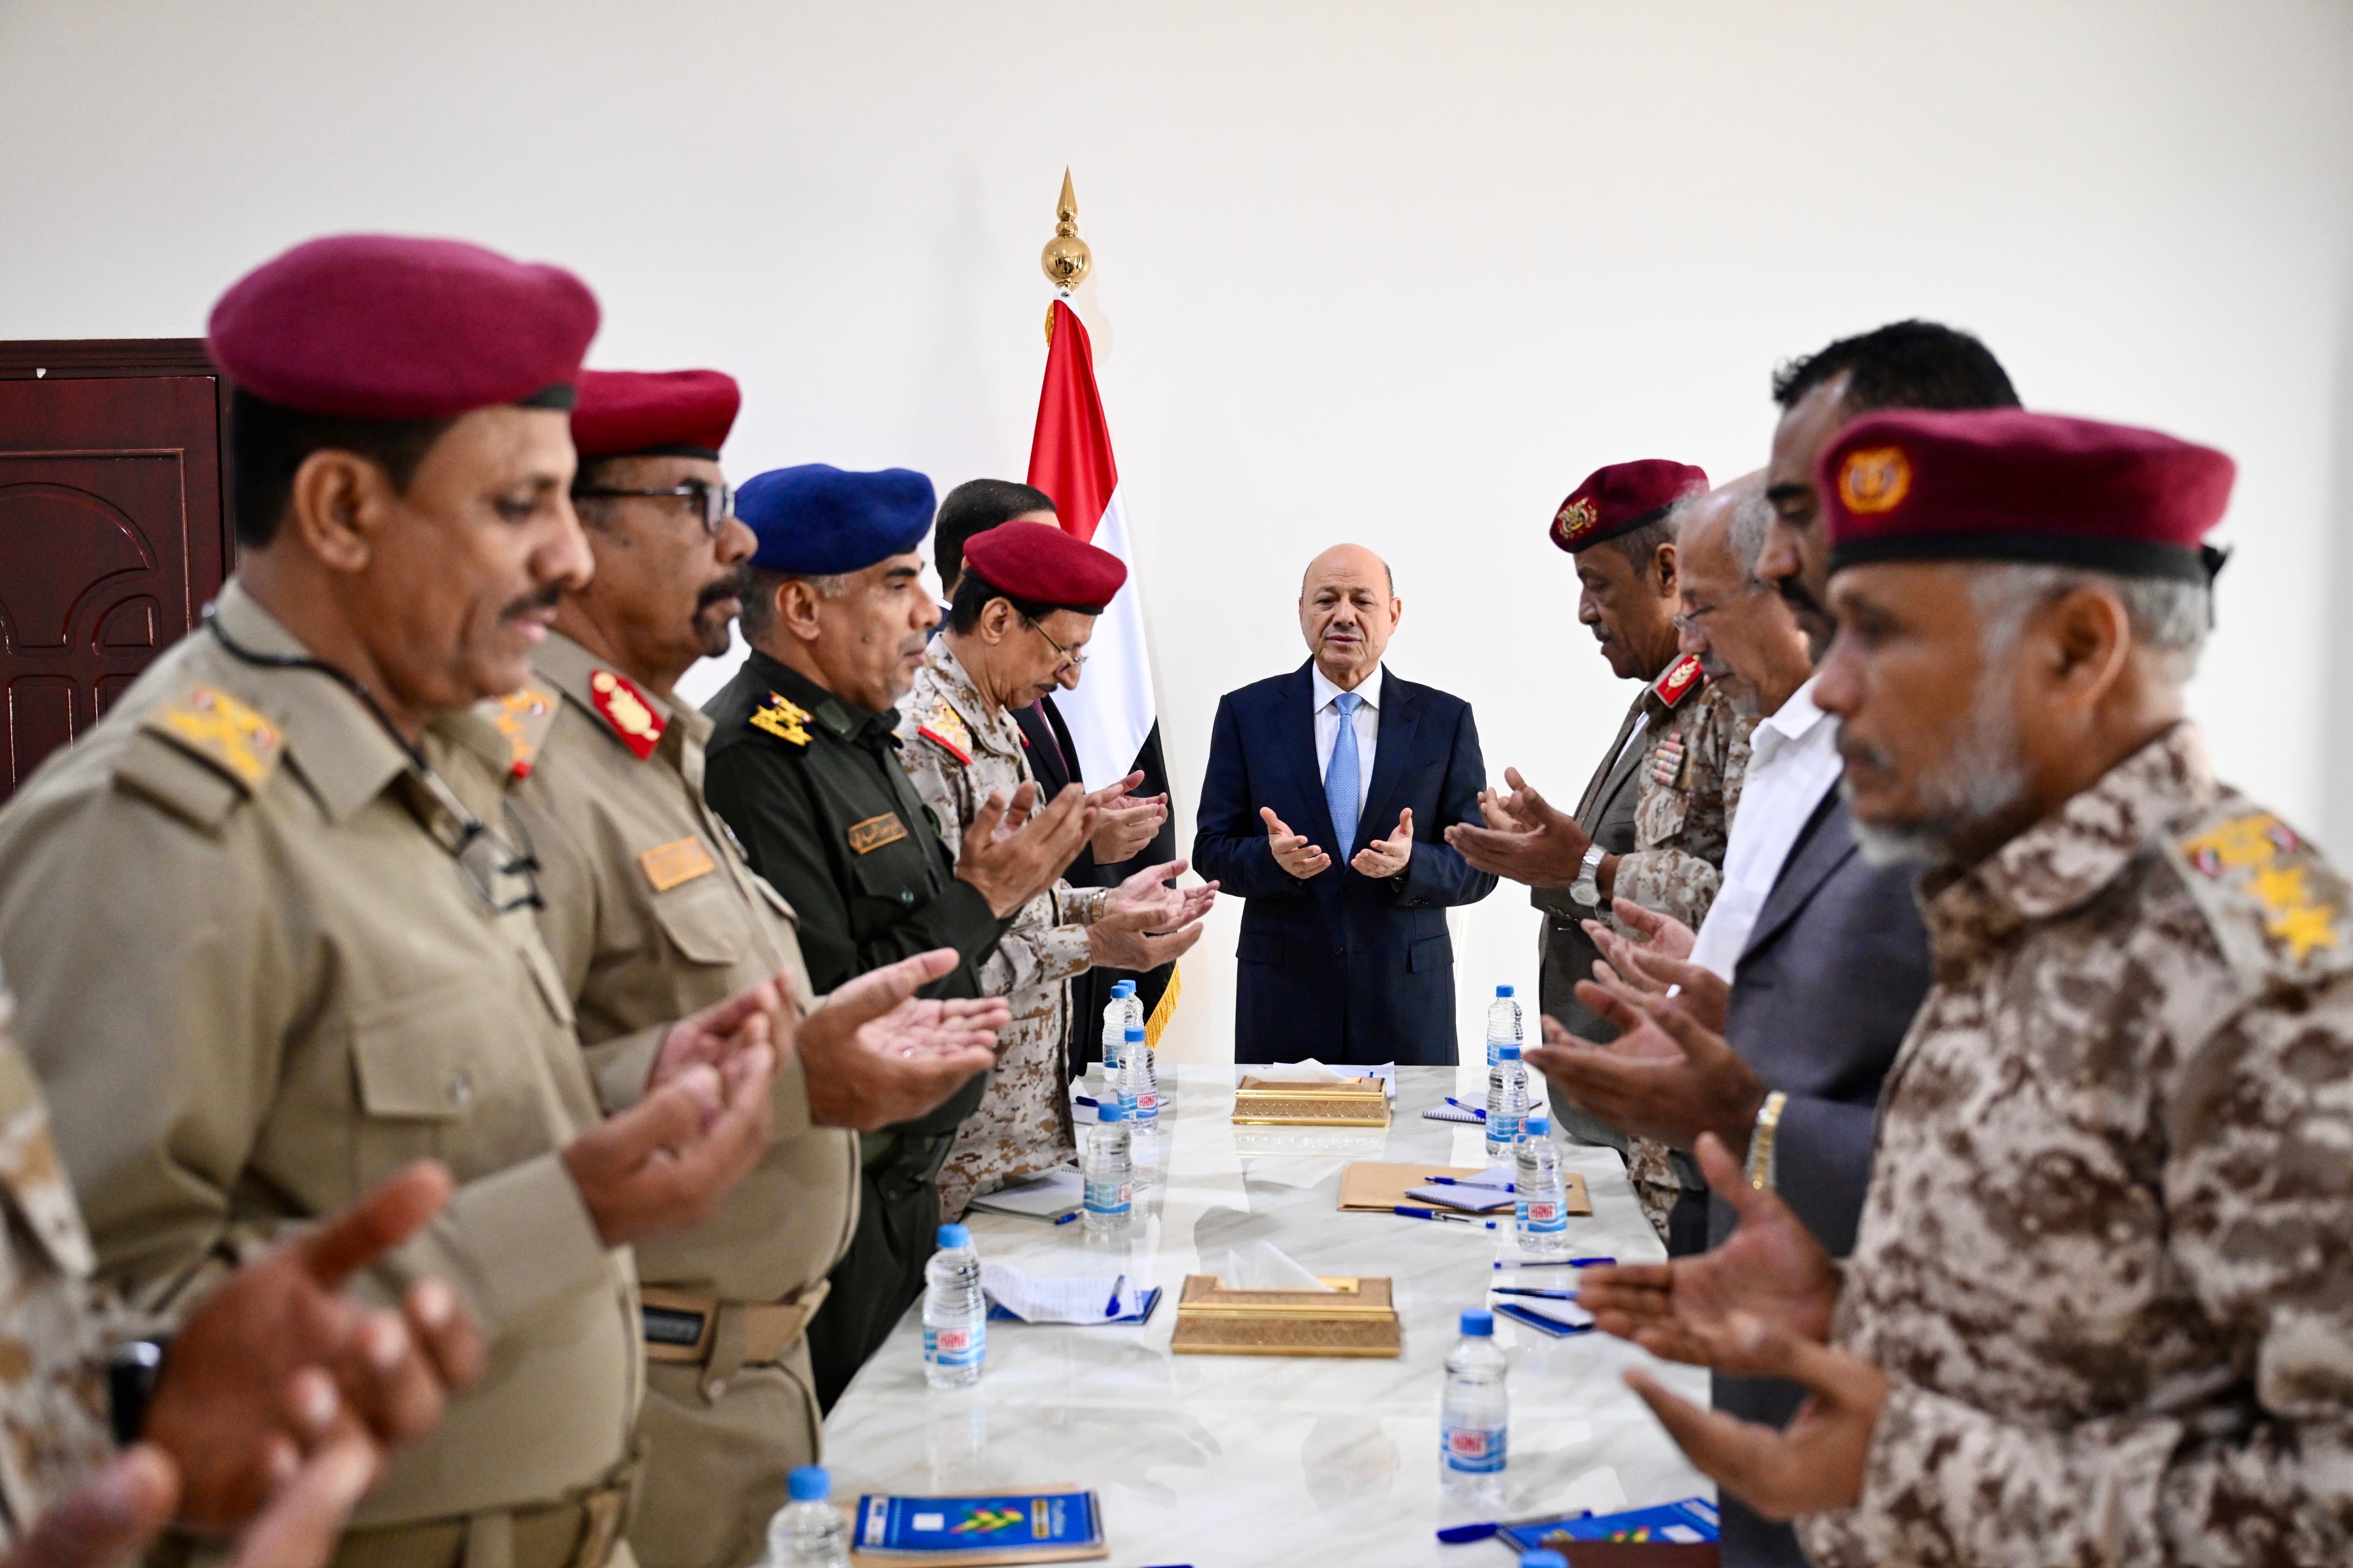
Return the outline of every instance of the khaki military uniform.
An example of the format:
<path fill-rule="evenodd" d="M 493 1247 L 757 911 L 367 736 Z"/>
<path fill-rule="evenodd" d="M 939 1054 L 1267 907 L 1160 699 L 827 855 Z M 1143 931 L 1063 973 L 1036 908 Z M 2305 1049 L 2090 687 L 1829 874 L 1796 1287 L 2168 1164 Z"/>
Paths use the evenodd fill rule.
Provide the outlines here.
<path fill-rule="evenodd" d="M 1740 716 L 1722 690 L 1711 687 L 1678 707 L 1666 721 L 1639 773 L 1640 791 L 1635 812 L 1635 849 L 1618 859 L 1612 895 L 1672 916 L 1696 931 L 1718 891 L 1730 826 L 1746 770 L 1753 721 Z M 1662 1239 L 1668 1237 L 1670 1215 L 1685 1193 L 1705 1194 L 1706 1187 L 1693 1158 L 1653 1138 L 1628 1137 L 1627 1171 L 1645 1214 Z M 1613 913 L 1607 917 L 1614 929 L 1626 929 Z"/>
<path fill-rule="evenodd" d="M 943 1215 L 958 1218 L 972 1195 L 996 1190 L 1010 1181 L 1067 1163 L 1076 1156 L 1067 1089 L 1065 1036 L 1070 1026 L 1068 979 L 1090 968 L 1092 957 L 1087 930 L 1108 902 L 1111 890 L 1057 884 L 1025 903 L 980 971 L 981 994 L 1006 997 L 1014 1016 L 999 1033 L 997 1067 L 978 1110 L 961 1126 L 939 1178 Z M 953 857 L 981 803 L 994 793 L 1008 798 L 1032 775 L 1019 723 L 1008 710 L 992 712 L 943 637 L 933 639 L 899 719 L 900 762 L 934 816 Z"/>
<path fill-rule="evenodd" d="M 0 1544 L 20 1536 L 51 1506 L 111 1457 L 103 1363 L 107 1310 L 91 1281 L 96 1257 L 58 1157 L 41 1091 L 10 1030 L 12 1002 L 0 981 L 0 1211 L 5 1215 L 0 1232 Z"/>
<path fill-rule="evenodd" d="M 578 1014 L 578 1033 L 608 1112 L 638 1101 L 660 1039 L 677 1019 L 783 972 L 805 1003 L 812 995 L 789 905 L 750 868 L 732 832 L 712 811 L 702 792 L 707 717 L 665 701 L 561 634 L 550 634 L 535 661 L 536 681 L 486 709 L 510 735 L 513 805 L 541 864 L 542 930 Z M 784 1503 L 787 1471 L 818 1459 L 820 1418 L 803 1332 L 853 1231 L 859 1164 L 854 1133 L 812 1127 L 798 1058 L 779 1064 L 774 1142 L 713 1218 L 687 1234 L 643 1242 L 636 1249 L 647 1319 L 649 1395 L 641 1416 L 647 1462 L 629 1541 L 645 1568 L 740 1568 L 761 1554 L 767 1519 Z"/>
<path fill-rule="evenodd" d="M 18 1033 L 46 1087 L 58 1136 L 96 1242 L 101 1274 L 142 1308 L 178 1311 L 236 1262 L 316 1216 L 340 1212 L 415 1158 L 441 1159 L 460 1185 L 442 1215 L 376 1277 L 383 1293 L 427 1272 L 451 1281 L 489 1338 L 489 1369 L 429 1436 L 402 1454 L 358 1512 L 335 1562 L 401 1568 L 495 1563 L 532 1568 L 604 1560 L 622 1521 L 642 1365 L 630 1256 L 602 1246 L 560 1151 L 598 1116 L 565 990 L 507 858 L 489 837 L 464 839 L 462 809 L 497 824 L 503 744 L 489 724 L 462 712 L 435 721 L 421 744 L 452 805 L 341 682 L 319 670 L 257 666 L 200 630 L 159 658 L 83 741 L 46 765 L 0 814 L 0 952 L 19 992 Z M 255 655 L 299 658 L 303 647 L 233 581 L 218 604 L 216 626 Z"/>
<path fill-rule="evenodd" d="M 2353 1557 L 2353 887 L 2276 816 L 2212 782 L 2197 736 L 2186 724 L 2158 739 L 1976 868 L 1931 872 L 1922 885 L 1935 982 L 1885 1082 L 1866 1203 L 1832 1334 L 1895 1380 L 1870 1447 L 1858 1505 L 1799 1521 L 1799 1540 L 1822 1568 L 1916 1564 L 2342 1564 Z"/>

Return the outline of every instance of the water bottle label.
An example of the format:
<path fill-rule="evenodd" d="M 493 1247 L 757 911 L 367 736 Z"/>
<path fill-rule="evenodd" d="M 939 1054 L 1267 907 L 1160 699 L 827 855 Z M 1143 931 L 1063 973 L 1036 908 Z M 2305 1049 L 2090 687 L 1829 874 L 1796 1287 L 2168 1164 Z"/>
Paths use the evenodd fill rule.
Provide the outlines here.
<path fill-rule="evenodd" d="M 1498 1065 L 1500 1059 L 1499 1053 L 1500 1044 L 1504 1043 L 1490 1037 L 1486 1043 L 1487 1065 L 1491 1069 Z"/>
<path fill-rule="evenodd" d="M 1088 1180 L 1084 1185 L 1084 1207 L 1090 1213 L 1110 1215 L 1127 1215 L 1131 1209 L 1133 1192 L 1132 1184 Z"/>
<path fill-rule="evenodd" d="M 986 1333 L 985 1322 L 962 1328 L 924 1326 L 924 1354 L 927 1364 L 942 1366 L 967 1366 L 980 1363 L 984 1358 Z"/>
<path fill-rule="evenodd" d="M 1491 1144 L 1509 1144 L 1517 1141 L 1520 1129 L 1520 1119 L 1515 1113 L 1491 1111 L 1487 1119 L 1487 1142 Z"/>
<path fill-rule="evenodd" d="M 1136 1119 L 1144 1121 L 1156 1121 L 1158 1100 L 1156 1090 L 1141 1091 L 1135 1098 L 1134 1113 Z"/>
<path fill-rule="evenodd" d="M 1520 1228 L 1527 1228 L 1530 1223 L 1531 1206 L 1529 1199 L 1524 1195 L 1515 1198 L 1515 1222 Z"/>
<path fill-rule="evenodd" d="M 1564 1202 L 1556 1199 L 1533 1199 L 1526 1202 L 1520 1223 L 1524 1228 L 1537 1231 L 1561 1231 L 1566 1229 L 1566 1214 Z"/>
<path fill-rule="evenodd" d="M 1497 1473 L 1506 1468 L 1506 1429 L 1503 1427 L 1478 1427 L 1447 1426 L 1442 1431 L 1443 1454 L 1447 1468 L 1462 1473 Z"/>

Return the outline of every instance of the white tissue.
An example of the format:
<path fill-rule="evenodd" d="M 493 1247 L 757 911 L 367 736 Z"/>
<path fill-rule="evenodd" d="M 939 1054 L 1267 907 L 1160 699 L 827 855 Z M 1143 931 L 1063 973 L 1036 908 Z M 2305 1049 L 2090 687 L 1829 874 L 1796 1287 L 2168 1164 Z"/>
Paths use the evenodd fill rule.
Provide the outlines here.
<path fill-rule="evenodd" d="M 1311 1058 L 1295 1063 L 1261 1064 L 1251 1066 L 1245 1069 L 1248 1075 L 1264 1081 L 1287 1082 L 1302 1081 L 1328 1082 L 1344 1081 L 1359 1075 L 1352 1072 L 1345 1073 Z"/>
<path fill-rule="evenodd" d="M 1263 1240 L 1229 1250 L 1217 1273 L 1221 1288 L 1231 1290 L 1273 1290 L 1330 1292 L 1333 1288 L 1324 1284 L 1313 1273 L 1273 1245 Z"/>

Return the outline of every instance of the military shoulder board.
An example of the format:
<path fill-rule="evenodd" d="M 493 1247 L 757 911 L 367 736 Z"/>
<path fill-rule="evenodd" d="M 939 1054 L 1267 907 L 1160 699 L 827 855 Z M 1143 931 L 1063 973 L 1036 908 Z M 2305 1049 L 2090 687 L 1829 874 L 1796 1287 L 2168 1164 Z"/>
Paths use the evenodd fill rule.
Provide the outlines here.
<path fill-rule="evenodd" d="M 1700 658 L 1695 655 L 1684 655 L 1672 664 L 1654 684 L 1653 693 L 1662 704 L 1672 710 L 1693 692 L 1703 688 L 1705 683 Z"/>
<path fill-rule="evenodd" d="M 966 724 L 944 698 L 934 704 L 917 729 L 918 734 L 940 746 L 963 764 L 970 765 L 971 739 Z"/>

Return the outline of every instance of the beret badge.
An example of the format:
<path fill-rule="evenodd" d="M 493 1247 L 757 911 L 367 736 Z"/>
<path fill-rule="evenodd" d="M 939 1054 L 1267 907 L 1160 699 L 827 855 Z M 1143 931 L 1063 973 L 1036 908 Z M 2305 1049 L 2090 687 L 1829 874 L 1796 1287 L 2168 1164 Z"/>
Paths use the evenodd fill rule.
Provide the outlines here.
<path fill-rule="evenodd" d="M 1566 547 L 1594 528 L 1599 522 L 1599 512 L 1591 498 L 1581 497 L 1564 505 L 1556 515 L 1555 530 L 1556 540 Z"/>
<path fill-rule="evenodd" d="M 1905 500 L 1912 484 L 1912 465 L 1900 447 L 1861 447 L 1848 454 L 1841 467 L 1839 482 L 1841 500 L 1849 510 L 1863 516 L 1891 511 Z"/>

